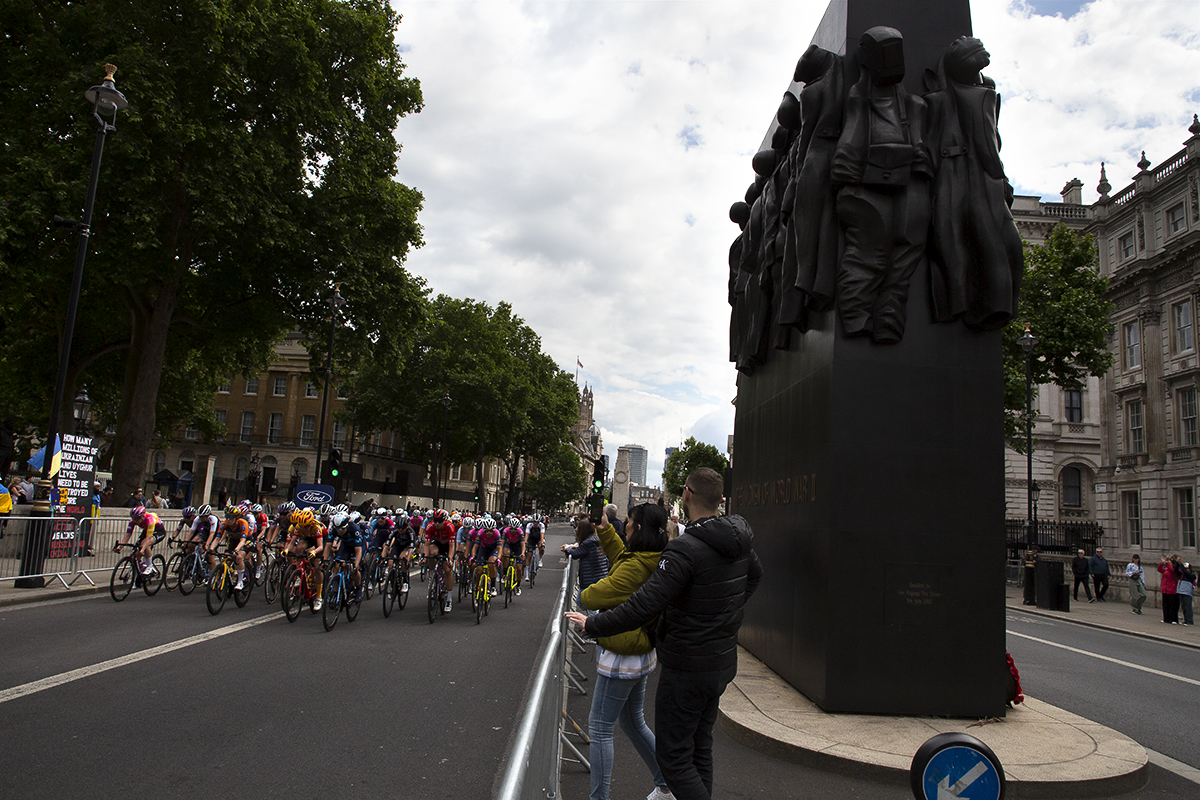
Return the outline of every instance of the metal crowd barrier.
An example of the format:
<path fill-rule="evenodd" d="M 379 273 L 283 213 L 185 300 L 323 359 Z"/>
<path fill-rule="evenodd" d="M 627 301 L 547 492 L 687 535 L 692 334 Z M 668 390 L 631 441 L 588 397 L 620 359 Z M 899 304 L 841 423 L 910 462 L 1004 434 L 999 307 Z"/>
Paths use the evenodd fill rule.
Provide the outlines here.
<path fill-rule="evenodd" d="M 58 582 L 69 588 L 81 579 L 96 585 L 89 573 L 109 573 L 124 554 L 112 553 L 112 547 L 125 533 L 129 520 L 124 516 L 85 518 L 77 521 L 71 517 L 0 516 L 0 581 L 15 580 L 19 578 L 44 578 L 47 584 Z M 30 543 L 45 553 L 41 571 L 35 574 L 22 575 L 22 559 Z M 170 537 L 182 518 L 178 513 L 165 517 L 160 511 L 159 517 Z"/>
<path fill-rule="evenodd" d="M 558 797 L 562 734 L 561 729 L 566 696 L 564 682 L 566 672 L 568 634 L 564 612 L 568 607 L 568 599 L 577 577 L 578 562 L 571 558 L 569 567 L 564 572 L 563 583 L 540 648 L 533 685 L 521 714 L 518 730 L 508 755 L 505 770 L 496 796 L 498 800 L 552 800 Z"/>

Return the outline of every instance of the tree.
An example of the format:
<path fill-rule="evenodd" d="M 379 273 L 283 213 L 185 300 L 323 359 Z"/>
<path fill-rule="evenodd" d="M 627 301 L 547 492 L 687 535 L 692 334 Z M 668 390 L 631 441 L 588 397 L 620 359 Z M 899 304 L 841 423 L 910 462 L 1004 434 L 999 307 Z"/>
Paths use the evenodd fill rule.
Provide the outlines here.
<path fill-rule="evenodd" d="M 726 457 L 714 446 L 698 441 L 693 437 L 689 437 L 682 446 L 671 453 L 666 460 L 663 472 L 664 485 L 670 497 L 679 498 L 682 494 L 685 480 L 691 472 L 702 467 L 708 467 L 723 475 L 728 463 Z"/>
<path fill-rule="evenodd" d="M 1112 366 L 1114 357 L 1106 344 L 1114 329 L 1109 320 L 1114 305 L 1107 298 L 1107 280 L 1096 271 L 1096 245 L 1090 235 L 1074 233 L 1060 223 L 1050 234 L 1043 245 L 1026 245 L 1025 271 L 1021 287 L 1018 314 L 1003 332 L 1005 411 L 1005 434 L 1010 446 L 1019 452 L 1025 452 L 1026 399 L 1025 382 L 1026 365 L 1024 352 L 1018 342 L 1028 322 L 1038 341 L 1033 354 L 1032 379 L 1035 389 L 1038 384 L 1053 384 L 1065 389 L 1082 389 L 1089 376 L 1103 376 Z"/>
<path fill-rule="evenodd" d="M 540 509 L 545 512 L 550 512 L 565 508 L 571 501 L 580 499 L 587 489 L 588 473 L 581 463 L 578 454 L 564 441 L 546 449 L 542 456 L 537 460 L 537 472 L 526 479 L 525 492 L 537 500 Z"/>
<path fill-rule="evenodd" d="M 116 421 L 114 478 L 119 496 L 141 483 L 147 450 L 155 434 L 180 421 L 212 424 L 206 401 L 221 373 L 255 372 L 266 363 L 275 340 L 297 326 L 320 353 L 328 331 L 328 297 L 336 281 L 349 301 L 344 313 L 355 322 L 337 335 L 342 354 L 376 346 L 380 330 L 409 321 L 424 289 L 401 266 L 409 247 L 420 246 L 419 193 L 394 181 L 399 146 L 392 134 L 400 116 L 421 110 L 420 87 L 404 70 L 393 36 L 400 19 L 383 0 L 286 0 L 233 4 L 219 0 L 183 0 L 168 7 L 142 0 L 53 3 L 14 0 L 5 4 L 0 59 L 12 91 L 0 107 L 0 261 L 12 290 L 0 306 L 3 332 L 31 343 L 21 354 L 6 354 L 1 368 L 26 376 L 25 393 L 41 402 L 16 402 L 8 392 L 0 401 L 24 414 L 22 422 L 43 428 L 60 339 L 74 243 L 47 230 L 50 217 L 82 206 L 94 130 L 80 91 L 98 81 L 104 61 L 118 64 L 117 84 L 131 100 L 106 148 L 66 396 L 71 397 L 85 379 L 100 412 Z"/>

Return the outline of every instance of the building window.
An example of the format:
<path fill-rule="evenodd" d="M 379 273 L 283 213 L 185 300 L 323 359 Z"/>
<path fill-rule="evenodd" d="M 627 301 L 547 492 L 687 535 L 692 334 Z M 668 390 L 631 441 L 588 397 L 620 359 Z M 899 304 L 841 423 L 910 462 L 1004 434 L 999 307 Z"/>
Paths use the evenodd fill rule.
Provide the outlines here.
<path fill-rule="evenodd" d="M 305 389 L 305 398 L 316 398 L 318 395 L 318 390 L 316 386 L 311 382 L 307 382 Z"/>
<path fill-rule="evenodd" d="M 389 465 L 386 470 L 385 477 L 386 482 L 391 483 L 393 479 L 393 468 Z"/>
<path fill-rule="evenodd" d="M 313 445 L 314 435 L 316 423 L 316 415 L 303 415 L 301 429 L 301 446 L 309 447 Z"/>
<path fill-rule="evenodd" d="M 336 390 L 336 397 L 339 399 L 346 399 L 348 395 L 347 394 L 347 389 L 343 385 L 339 384 Z"/>
<path fill-rule="evenodd" d="M 188 425 L 185 429 L 184 434 L 184 438 L 191 441 L 195 441 L 198 437 L 198 432 L 197 428 L 193 425 Z"/>
<path fill-rule="evenodd" d="M 1141 363 L 1140 352 L 1140 327 L 1137 320 L 1123 325 L 1124 359 L 1124 365 L 1126 369 L 1132 369 L 1140 367 Z"/>
<path fill-rule="evenodd" d="M 243 481 L 246 479 L 248 472 L 248 459 L 245 457 L 239 457 L 235 463 L 234 480 Z"/>
<path fill-rule="evenodd" d="M 335 420 L 333 424 L 332 442 L 332 446 L 340 449 L 345 447 L 346 437 L 346 428 L 345 423 Z"/>
<path fill-rule="evenodd" d="M 1170 234 L 1178 233 L 1184 229 L 1186 220 L 1184 206 L 1182 202 L 1166 211 L 1167 225 Z"/>
<path fill-rule="evenodd" d="M 1173 319 L 1175 331 L 1175 352 L 1184 352 L 1192 350 L 1194 346 L 1193 321 L 1193 311 L 1192 302 L 1189 300 L 1178 304 L 1173 307 Z"/>
<path fill-rule="evenodd" d="M 461 479 L 461 465 L 456 465 L 451 466 L 450 473 L 450 480 L 454 480 L 456 481 Z"/>
<path fill-rule="evenodd" d="M 1118 244 L 1121 260 L 1126 260 L 1131 259 L 1135 255 L 1134 234 L 1131 232 L 1119 238 Z"/>
<path fill-rule="evenodd" d="M 246 380 L 245 395 L 257 395 L 259 384 L 259 378 L 252 378 Z"/>
<path fill-rule="evenodd" d="M 157 451 L 154 456 L 152 473 L 156 474 L 165 469 L 166 461 L 166 456 L 165 452 Z"/>
<path fill-rule="evenodd" d="M 260 486 L 263 491 L 271 491 L 277 486 L 277 461 L 274 457 L 266 456 L 260 463 Z"/>
<path fill-rule="evenodd" d="M 1141 547 L 1142 537 L 1140 510 L 1140 500 L 1138 491 L 1121 492 L 1122 502 L 1122 509 L 1126 534 L 1126 541 L 1129 546 Z"/>
<path fill-rule="evenodd" d="M 378 481 L 380 477 L 380 472 L 378 466 L 374 466 L 372 469 L 372 474 L 371 481 Z"/>
<path fill-rule="evenodd" d="M 1062 503 L 1064 507 L 1077 508 L 1082 507 L 1082 471 L 1077 467 L 1067 466 L 1062 473 Z"/>
<path fill-rule="evenodd" d="M 240 441 L 249 443 L 251 441 L 254 432 L 255 412 L 249 411 L 243 411 L 241 419 L 240 437 Z"/>
<path fill-rule="evenodd" d="M 283 424 L 283 413 L 273 412 L 269 417 L 268 443 L 275 444 L 280 444 Z"/>
<path fill-rule="evenodd" d="M 1180 446 L 1194 446 L 1198 444 L 1197 425 L 1197 396 L 1195 387 L 1178 388 L 1175 393 L 1178 406 L 1180 442 Z"/>
<path fill-rule="evenodd" d="M 282 397 L 286 396 L 286 389 L 287 381 L 286 377 L 275 377 L 273 380 L 273 396 L 278 397 Z"/>
<path fill-rule="evenodd" d="M 214 412 L 214 419 L 221 432 L 216 437 L 218 441 L 223 440 L 223 433 L 226 429 L 227 409 L 216 409 Z"/>
<path fill-rule="evenodd" d="M 181 453 L 179 460 L 179 471 L 181 476 L 186 473 L 194 472 L 195 459 L 195 455 L 193 451 L 188 450 Z"/>
<path fill-rule="evenodd" d="M 1065 414 L 1067 423 L 1079 423 L 1083 421 L 1082 400 L 1082 390 L 1066 390 L 1064 395 L 1065 399 Z"/>
<path fill-rule="evenodd" d="M 296 477 L 298 483 L 306 482 L 307 477 L 308 463 L 306 459 L 299 458 L 292 461 L 292 475 Z"/>
<path fill-rule="evenodd" d="M 228 378 L 226 378 L 218 385 L 217 392 L 227 394 L 230 392 L 231 386 L 231 380 Z"/>
<path fill-rule="evenodd" d="M 1179 521 L 1181 547 L 1188 548 L 1196 548 L 1197 544 L 1196 531 L 1196 522 L 1194 492 L 1192 487 L 1176 489 L 1178 517 Z"/>
<path fill-rule="evenodd" d="M 1145 451 L 1145 438 L 1143 404 L 1141 400 L 1132 400 L 1126 406 L 1126 411 L 1129 453 L 1141 453 Z"/>

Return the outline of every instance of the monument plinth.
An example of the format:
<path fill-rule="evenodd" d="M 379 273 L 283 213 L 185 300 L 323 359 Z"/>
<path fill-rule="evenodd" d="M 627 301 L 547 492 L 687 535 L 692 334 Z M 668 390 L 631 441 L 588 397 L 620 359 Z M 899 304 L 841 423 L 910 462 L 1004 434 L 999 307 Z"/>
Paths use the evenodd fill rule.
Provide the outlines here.
<path fill-rule="evenodd" d="M 1008 184 L 982 173 L 978 125 L 962 123 L 963 97 L 984 98 L 995 89 L 959 64 L 988 63 L 972 34 L 968 0 L 833 0 L 796 74 L 801 120 L 789 119 L 790 99 L 779 114 L 792 130 L 771 128 L 754 166 L 760 177 L 735 216 L 744 233 L 731 250 L 731 357 L 739 366 L 732 510 L 750 521 L 766 574 L 747 612 L 739 641 L 763 662 L 828 712 L 976 717 L 1002 716 L 1005 708 L 1003 402 L 1000 328 L 1014 311 L 1021 259 L 994 199 Z M 998 232 L 958 242 L 972 263 L 957 274 L 956 238 L 975 224 L 950 217 L 964 208 L 997 218 Z M 994 261 L 996 274 L 980 276 L 977 270 Z M 946 57 L 955 40 L 961 58 Z M 885 249 L 874 246 L 886 227 Z"/>

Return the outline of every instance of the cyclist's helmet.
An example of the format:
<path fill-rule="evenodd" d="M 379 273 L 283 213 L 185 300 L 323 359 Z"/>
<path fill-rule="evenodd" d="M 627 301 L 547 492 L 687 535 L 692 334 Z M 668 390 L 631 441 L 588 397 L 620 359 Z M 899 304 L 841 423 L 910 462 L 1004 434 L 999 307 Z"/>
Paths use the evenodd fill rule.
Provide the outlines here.
<path fill-rule="evenodd" d="M 443 509 L 437 509 L 433 514 L 433 521 L 436 523 L 444 523 L 448 520 L 448 516 L 447 512 Z"/>
<path fill-rule="evenodd" d="M 349 515 L 340 512 L 333 515 L 331 519 L 331 526 L 336 529 L 340 529 L 346 526 L 350 520 Z"/>
<path fill-rule="evenodd" d="M 319 508 L 316 513 L 321 516 L 329 516 L 333 511 L 333 507 L 328 503 L 323 503 Z"/>
<path fill-rule="evenodd" d="M 485 530 L 493 530 L 496 528 L 496 524 L 495 520 L 490 517 L 485 516 L 480 523 L 480 527 Z"/>
<path fill-rule="evenodd" d="M 333 513 L 349 514 L 349 507 L 345 504 L 339 504 L 333 508 Z"/>
<path fill-rule="evenodd" d="M 243 516 L 243 509 L 239 506 L 232 506 L 232 505 L 226 508 L 226 516 L 230 518 L 239 518 Z"/>
<path fill-rule="evenodd" d="M 409 517 L 407 513 L 402 510 L 398 510 L 395 515 L 395 520 L 397 523 L 403 525 L 408 523 Z"/>
<path fill-rule="evenodd" d="M 261 504 L 254 504 L 251 509 L 255 514 L 263 513 L 264 509 Z"/>
<path fill-rule="evenodd" d="M 197 514 L 202 517 L 206 517 L 212 514 L 212 507 L 208 504 L 204 504 L 197 510 Z"/>
<path fill-rule="evenodd" d="M 362 519 L 361 513 L 357 511 L 347 514 L 345 512 L 335 511 L 335 515 L 343 517 L 357 523 Z"/>
<path fill-rule="evenodd" d="M 456 523 L 460 522 L 462 518 L 461 518 L 460 514 L 456 512 L 450 517 L 451 521 Z"/>
<path fill-rule="evenodd" d="M 294 512 L 292 522 L 298 526 L 311 526 L 315 520 L 315 516 L 311 508 L 305 508 Z"/>
<path fill-rule="evenodd" d="M 182 508 L 182 516 L 186 518 L 196 516 L 196 509 L 190 506 Z"/>
<path fill-rule="evenodd" d="M 142 506 L 138 505 L 131 509 L 130 514 L 131 521 L 141 521 L 147 513 L 146 509 Z"/>
<path fill-rule="evenodd" d="M 294 503 L 290 501 L 286 501 L 277 508 L 278 515 L 281 517 L 286 518 L 296 511 L 296 507 Z"/>
<path fill-rule="evenodd" d="M 238 509 L 241 514 L 245 516 L 252 512 L 253 506 L 248 500 L 244 500 L 238 505 Z"/>

